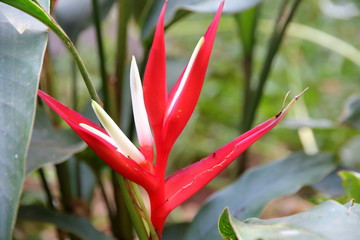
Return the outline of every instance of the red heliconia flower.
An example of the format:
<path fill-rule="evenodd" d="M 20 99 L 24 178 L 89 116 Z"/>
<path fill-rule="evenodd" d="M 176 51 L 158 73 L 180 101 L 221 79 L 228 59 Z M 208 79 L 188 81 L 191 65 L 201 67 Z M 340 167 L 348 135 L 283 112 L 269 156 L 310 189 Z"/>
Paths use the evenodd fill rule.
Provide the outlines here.
<path fill-rule="evenodd" d="M 165 173 L 168 158 L 171 148 L 190 118 L 198 100 L 201 91 L 224 2 L 221 3 L 217 12 L 207 31 L 198 43 L 187 66 L 168 95 L 166 88 L 166 59 L 164 39 L 164 16 L 167 3 L 166 1 L 158 21 L 144 77 L 144 84 L 142 88 L 140 78 L 135 59 L 132 59 L 130 74 L 130 83 L 134 116 L 139 145 L 138 149 L 122 132 L 115 123 L 97 103 L 93 101 L 92 106 L 104 128 L 99 126 L 62 104 L 45 93 L 39 90 L 38 95 L 72 127 L 75 132 L 113 169 L 128 179 L 142 186 L 148 193 L 151 206 L 151 220 L 157 232 L 161 235 L 165 220 L 170 212 L 202 188 L 222 171 L 246 149 L 280 122 L 294 104 L 300 95 L 296 96 L 285 109 L 273 117 L 251 130 L 245 133 L 203 159 L 166 177 Z M 154 157 L 154 150 L 156 150 L 156 161 Z"/>

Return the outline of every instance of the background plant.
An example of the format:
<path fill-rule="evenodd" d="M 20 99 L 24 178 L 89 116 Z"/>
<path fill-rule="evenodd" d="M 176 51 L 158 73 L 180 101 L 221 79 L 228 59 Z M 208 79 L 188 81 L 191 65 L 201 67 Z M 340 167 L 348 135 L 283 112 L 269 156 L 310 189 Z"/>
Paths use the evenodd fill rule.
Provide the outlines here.
<path fill-rule="evenodd" d="M 336 174 L 338 169 L 345 167 L 356 171 L 358 164 L 359 93 L 358 68 L 359 62 L 357 1 L 248 1 L 249 6 L 230 0 L 221 21 L 207 78 L 197 112 L 172 151 L 169 172 L 187 165 L 264 119 L 270 116 L 279 109 L 285 92 L 289 89 L 296 93 L 309 86 L 303 105 L 299 104 L 290 120 L 253 147 L 241 160 L 203 190 L 204 197 L 235 180 L 229 187 L 217 192 L 203 206 L 193 221 L 184 225 L 181 219 L 187 207 L 194 203 L 199 207 L 202 203 L 195 198 L 173 213 L 163 239 L 215 239 L 221 237 L 216 229 L 218 219 L 225 206 L 229 207 L 230 214 L 241 220 L 259 216 L 263 208 L 271 199 L 296 192 L 300 186 L 311 186 L 300 191 L 303 198 L 318 204 L 328 198 L 342 195 L 341 181 Z M 132 239 L 131 223 L 120 194 L 121 180 L 111 171 L 50 112 L 39 107 L 36 112 L 36 120 L 33 128 L 33 117 L 35 113 L 35 94 L 39 77 L 43 89 L 82 112 L 89 114 L 87 104 L 88 94 L 67 51 L 59 51 L 61 45 L 51 33 L 46 53 L 47 30 L 33 18 L 20 13 L 13 16 L 15 9 L 1 2 L 0 21 L 1 140 L 0 207 L 0 231 L 4 240 L 13 236 L 18 239 L 38 238 L 43 225 L 32 225 L 36 222 L 49 222 L 56 225 L 58 238 L 63 239 L 64 232 L 69 232 L 71 238 L 96 239 L 109 238 L 92 226 L 109 232 L 117 239 Z M 153 29 L 162 1 L 86 1 L 72 1 L 58 0 L 53 11 L 54 16 L 77 47 L 106 106 L 112 106 L 108 110 L 130 137 L 133 133 L 127 91 L 127 71 L 131 53 L 146 61 Z M 190 53 L 200 30 L 204 29 L 213 15 L 194 12 L 214 12 L 219 2 L 169 1 L 167 20 L 168 77 L 174 80 Z M 305 214 L 331 219 L 327 209 L 336 208 L 340 212 L 351 211 L 350 218 L 340 218 L 353 234 L 347 239 L 358 239 L 358 217 L 356 204 L 350 209 L 334 202 L 327 202 Z M 308 228 L 304 224 L 315 226 L 313 222 L 289 219 L 289 227 L 303 227 L 306 231 L 305 236 L 321 235 L 324 239 L 336 239 L 337 234 L 328 234 L 330 223 Z M 260 220 L 246 220 L 246 222 L 233 227 L 235 235 L 228 238 L 250 237 L 254 235 L 240 235 L 244 223 L 251 233 L 258 231 L 251 224 Z M 358 185 L 348 186 L 346 180 L 352 177 L 342 174 L 347 197 L 338 201 L 344 203 L 356 196 Z M 29 5 L 32 0 L 3 1 L 21 7 L 32 15 L 41 14 Z M 101 221 L 94 209 L 100 204 L 106 205 L 106 220 Z M 278 158 L 284 159 L 242 173 L 251 166 L 272 161 Z M 270 227 L 264 236 L 270 236 L 277 227 L 270 222 L 260 222 Z M 97 35 L 84 30 L 91 25 L 95 26 Z M 50 2 L 39 1 L 48 11 Z M 35 182 L 42 187 L 38 190 L 30 185 Z M 52 32 L 58 27 L 50 20 Z M 54 168 L 45 163 L 59 163 Z M 220 229 L 228 223 L 220 221 Z M 329 6 L 337 8 L 334 14 Z M 308 154 L 294 153 L 303 150 Z M 345 4 L 354 4 L 347 8 Z"/>

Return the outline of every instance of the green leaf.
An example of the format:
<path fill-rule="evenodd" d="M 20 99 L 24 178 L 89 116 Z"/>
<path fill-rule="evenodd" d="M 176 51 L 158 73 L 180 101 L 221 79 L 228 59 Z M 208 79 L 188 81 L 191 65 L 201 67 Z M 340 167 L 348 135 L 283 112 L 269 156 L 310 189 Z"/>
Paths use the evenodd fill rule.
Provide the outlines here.
<path fill-rule="evenodd" d="M 38 109 L 36 115 L 35 123 L 32 135 L 27 161 L 27 174 L 48 163 L 52 163 L 55 164 L 60 163 L 68 159 L 76 153 L 80 152 L 86 148 L 86 144 L 71 130 L 63 130 L 55 129 L 51 124 L 48 118 L 45 113 L 42 109 Z"/>
<path fill-rule="evenodd" d="M 343 113 L 342 115 L 341 122 L 345 123 L 357 129 L 360 129 L 360 95 L 356 95 L 352 96 L 346 101 Z"/>
<path fill-rule="evenodd" d="M 165 24 L 168 25 L 174 22 L 187 13 L 184 12 L 198 12 L 215 13 L 217 10 L 221 1 L 217 0 L 183 0 L 179 1 L 169 1 L 168 3 L 165 20 Z M 155 27 L 163 5 L 164 1 L 158 0 L 153 5 L 152 9 L 147 17 L 144 25 L 142 34 L 143 38 L 147 38 L 151 33 Z M 223 11 L 225 13 L 235 13 L 243 11 L 252 7 L 263 0 L 249 0 L 245 1 L 231 0 L 226 0 Z"/>
<path fill-rule="evenodd" d="M 57 212 L 38 206 L 21 206 L 19 209 L 19 213 L 18 218 L 21 220 L 33 221 L 38 222 L 51 223 L 55 225 L 60 229 L 64 230 L 73 234 L 83 239 L 90 240 L 113 240 L 113 238 L 109 237 L 95 229 L 91 223 L 86 219 L 81 217 Z"/>
<path fill-rule="evenodd" d="M 236 240 L 238 239 L 237 234 L 232 222 L 231 216 L 230 216 L 228 208 L 225 208 L 220 217 L 218 225 L 219 231 L 222 237 L 227 240 Z"/>
<path fill-rule="evenodd" d="M 37 1 L 27 0 L 0 0 L 0 2 L 3 2 L 20 10 L 32 16 L 50 28 L 59 38 L 64 44 L 71 54 L 74 60 L 78 67 L 88 91 L 92 99 L 98 101 L 96 102 L 101 103 L 100 99 L 93 84 L 89 74 L 80 56 L 71 40 L 60 26 L 53 18 L 50 14 L 45 11 Z"/>
<path fill-rule="evenodd" d="M 54 8 L 54 12 L 56 19 L 60 25 L 68 35 L 72 41 L 75 41 L 80 33 L 88 27 L 93 24 L 93 13 L 92 0 L 61 0 L 56 3 L 56 7 Z M 105 18 L 113 5 L 114 0 L 104 0 L 99 2 L 100 11 L 101 15 L 101 18 Z"/>
<path fill-rule="evenodd" d="M 359 159 L 360 151 L 360 136 L 355 136 L 349 140 L 344 144 L 340 150 L 340 159 L 341 165 L 342 165 L 348 168 L 353 168 L 360 169 L 360 163 Z"/>
<path fill-rule="evenodd" d="M 258 10 L 255 6 L 242 12 L 234 15 L 237 28 L 239 35 L 238 35 L 243 47 L 243 53 L 244 51 L 243 57 L 252 57 L 252 54 L 255 43 L 255 31 L 257 22 L 258 14 L 257 15 Z"/>
<path fill-rule="evenodd" d="M 0 231 L 2 239 L 10 239 L 18 204 L 23 181 L 25 176 L 25 161 L 30 139 L 31 131 L 34 119 L 35 109 L 35 98 L 43 57 L 48 35 L 46 27 L 31 17 L 7 5 L 0 3 L 0 95 L 0 194 Z M 40 1 L 47 9 L 49 6 L 49 1 Z"/>
<path fill-rule="evenodd" d="M 343 187 L 347 196 L 347 197 L 352 198 L 358 203 L 360 202 L 360 173 L 352 171 L 347 171 L 343 170 L 345 171 L 340 171 L 338 174 L 341 178 L 343 181 Z"/>
<path fill-rule="evenodd" d="M 184 239 L 184 235 L 189 225 L 189 223 L 177 223 L 179 224 L 174 224 L 166 226 L 163 232 L 162 239 L 165 240 L 182 240 Z"/>
<path fill-rule="evenodd" d="M 67 162 L 69 167 L 69 171 L 71 179 L 76 179 L 79 181 L 71 181 L 72 186 L 71 189 L 73 190 L 72 195 L 75 196 L 80 195 L 79 197 L 84 200 L 88 203 L 90 203 L 92 199 L 96 183 L 96 177 L 89 165 L 76 157 L 73 157 Z M 80 183 L 77 182 L 80 181 Z"/>
<path fill-rule="evenodd" d="M 216 230 L 217 220 L 225 206 L 229 208 L 230 212 L 240 219 L 258 216 L 261 212 L 265 204 L 272 199 L 297 192 L 301 187 L 318 181 L 330 173 L 335 167 L 335 159 L 329 154 L 320 154 L 309 156 L 302 153 L 296 153 L 281 160 L 252 169 L 248 171 L 238 180 L 227 188 L 216 193 L 201 209 L 187 231 L 185 239 L 221 239 L 219 234 Z"/>
<path fill-rule="evenodd" d="M 358 214 L 352 210 L 352 207 L 348 208 L 332 200 L 323 203 L 311 209 L 291 216 L 266 220 L 262 220 L 254 218 L 248 219 L 242 222 L 234 218 L 231 218 L 235 230 L 243 240 L 263 239 L 270 240 L 316 240 L 320 239 L 329 240 L 356 240 L 360 239 L 360 230 L 359 226 L 360 222 L 360 218 Z M 357 205 L 353 207 L 358 207 L 358 203 Z"/>

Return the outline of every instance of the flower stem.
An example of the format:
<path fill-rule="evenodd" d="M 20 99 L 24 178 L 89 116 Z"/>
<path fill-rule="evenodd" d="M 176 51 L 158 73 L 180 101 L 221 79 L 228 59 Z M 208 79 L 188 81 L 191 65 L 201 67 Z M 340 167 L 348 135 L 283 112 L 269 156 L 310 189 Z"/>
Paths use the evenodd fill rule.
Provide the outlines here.
<path fill-rule="evenodd" d="M 253 52 L 256 41 L 255 32 L 257 28 L 258 18 L 259 6 L 255 7 L 247 10 L 235 15 L 235 19 L 239 34 L 239 36 L 242 46 L 243 50 L 242 63 L 242 67 L 244 74 L 243 100 L 242 121 L 240 127 L 241 134 L 247 131 L 245 124 L 246 115 L 248 114 L 251 103 L 251 84 L 253 68 Z M 247 150 L 238 158 L 240 158 L 238 170 L 237 172 L 240 174 L 246 170 L 247 166 Z"/>
<path fill-rule="evenodd" d="M 135 197 L 134 193 L 133 184 L 128 180 L 119 175 L 117 175 L 117 180 L 119 184 L 121 192 L 123 197 L 128 211 L 133 224 L 139 239 L 140 240 L 148 240 L 149 238 L 146 228 L 144 224 L 143 219 L 141 213 L 139 213 L 140 210 L 137 199 Z"/>
<path fill-rule="evenodd" d="M 101 75 L 102 85 L 102 90 L 104 102 L 104 108 L 107 112 L 108 111 L 109 105 L 109 95 L 108 97 L 109 91 L 107 77 L 106 65 L 106 61 L 103 44 L 102 32 L 101 23 L 98 0 L 92 0 L 93 14 L 94 25 L 95 25 L 97 43 L 99 60 L 99 66 Z"/>
<path fill-rule="evenodd" d="M 68 36 L 60 26 L 53 18 L 50 14 L 46 12 L 44 8 L 35 1 L 23 0 L 16 0 L 18 1 L 10 0 L 0 0 L 0 1 L 5 3 L 18 9 L 32 16 L 38 20 L 43 23 L 53 31 L 59 38 L 64 44 L 73 57 L 74 60 L 78 67 L 81 74 L 83 78 L 88 91 L 92 99 L 96 101 L 100 104 L 102 103 L 92 82 L 90 75 L 87 70 L 81 58 L 74 45 Z"/>

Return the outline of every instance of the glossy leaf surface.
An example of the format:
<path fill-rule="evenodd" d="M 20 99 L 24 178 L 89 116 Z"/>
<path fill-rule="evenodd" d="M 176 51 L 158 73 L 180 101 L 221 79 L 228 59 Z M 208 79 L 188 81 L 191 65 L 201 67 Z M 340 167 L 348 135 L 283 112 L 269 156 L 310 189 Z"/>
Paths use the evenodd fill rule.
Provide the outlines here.
<path fill-rule="evenodd" d="M 350 208 L 344 206 L 334 201 L 327 201 L 306 211 L 286 217 L 264 220 L 254 218 L 246 220 L 242 222 L 230 216 L 231 227 L 225 221 L 221 221 L 220 224 L 225 224 L 229 227 L 233 229 L 239 239 L 245 240 L 256 239 L 279 240 L 317 240 L 321 239 L 326 240 L 336 240 L 340 239 L 345 240 L 356 240 L 360 238 L 360 231 L 359 227 L 360 222 L 360 218 L 358 214 Z M 358 203 L 354 207 L 358 207 Z M 220 229 L 224 227 L 223 225 Z"/>
<path fill-rule="evenodd" d="M 61 213 L 55 212 L 45 208 L 38 206 L 21 206 L 19 210 L 19 219 L 26 221 L 31 221 L 47 223 L 51 223 L 61 229 L 74 234 L 82 239 L 91 240 L 114 240 L 114 239 L 102 233 L 95 229 L 92 225 L 87 219 L 77 216 Z"/>
<path fill-rule="evenodd" d="M 32 17 L 14 8 L 3 3 L 0 3 L 0 93 L 0 166 L 1 170 L 0 175 L 0 231 L 2 239 L 10 239 L 25 174 L 25 161 L 29 145 L 32 128 L 35 112 L 35 97 L 42 64 L 43 56 L 47 41 L 48 34 L 45 26 Z M 49 1 L 39 1 L 48 9 Z"/>
<path fill-rule="evenodd" d="M 274 198 L 294 193 L 299 190 L 302 186 L 318 181 L 331 172 L 335 167 L 335 163 L 333 157 L 328 154 L 319 154 L 312 156 L 308 156 L 302 153 L 296 153 L 278 161 L 255 168 L 247 172 L 238 180 L 233 184 L 223 190 L 216 193 L 201 209 L 190 226 L 185 239 L 219 239 L 221 238 L 217 230 L 217 220 L 225 207 L 229 207 L 230 211 L 236 218 L 243 219 L 258 216 L 267 202 Z"/>
<path fill-rule="evenodd" d="M 58 130 L 53 127 L 45 113 L 42 109 L 38 109 L 36 115 L 35 123 L 30 144 L 29 152 L 27 158 L 26 173 L 28 174 L 33 171 L 45 164 L 50 163 L 56 164 L 66 160 L 76 153 L 81 151 L 86 148 L 86 144 L 71 130 Z"/>

